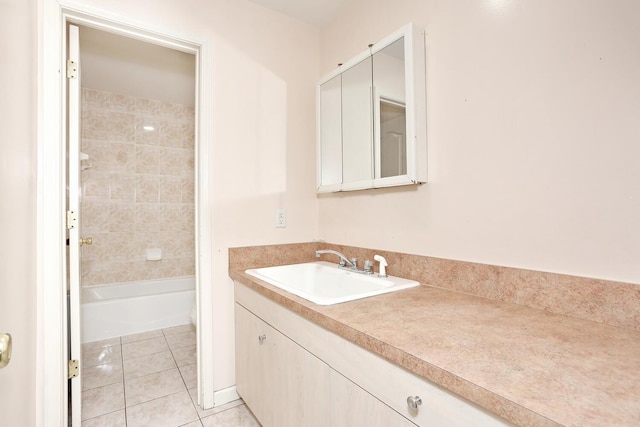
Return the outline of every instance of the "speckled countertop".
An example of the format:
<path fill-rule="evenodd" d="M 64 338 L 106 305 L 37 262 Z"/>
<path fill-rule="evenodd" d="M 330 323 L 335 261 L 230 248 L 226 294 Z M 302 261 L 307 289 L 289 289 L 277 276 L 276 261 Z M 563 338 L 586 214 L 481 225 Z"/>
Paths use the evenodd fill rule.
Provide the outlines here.
<path fill-rule="evenodd" d="M 514 304 L 495 301 L 424 285 L 411 289 L 330 306 L 320 306 L 288 293 L 237 270 L 230 270 L 230 276 L 270 299 L 315 323 L 518 425 L 529 426 L 640 426 L 640 332 L 550 313 Z"/>

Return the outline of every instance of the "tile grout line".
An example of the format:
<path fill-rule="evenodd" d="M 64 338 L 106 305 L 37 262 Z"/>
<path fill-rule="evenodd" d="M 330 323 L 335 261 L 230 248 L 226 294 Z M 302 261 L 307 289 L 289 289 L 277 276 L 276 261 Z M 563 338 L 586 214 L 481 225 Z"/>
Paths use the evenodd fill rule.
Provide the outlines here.
<path fill-rule="evenodd" d="M 122 341 L 122 336 L 118 339 L 120 339 L 121 352 L 122 374 L 123 400 L 124 398 L 124 413 L 125 427 L 128 427 L 127 408 L 126 392 L 125 381 L 124 357 L 124 353 L 122 347 L 123 346 Z"/>

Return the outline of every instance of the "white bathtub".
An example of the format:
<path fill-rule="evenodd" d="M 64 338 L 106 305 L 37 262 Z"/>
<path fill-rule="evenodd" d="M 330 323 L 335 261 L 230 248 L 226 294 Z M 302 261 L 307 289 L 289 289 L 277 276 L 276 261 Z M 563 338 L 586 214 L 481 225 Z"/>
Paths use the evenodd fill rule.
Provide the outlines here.
<path fill-rule="evenodd" d="M 190 311 L 195 299 L 195 277 L 185 277 L 94 286 L 82 289 L 81 300 L 81 330 L 82 342 L 89 342 L 190 323 Z"/>

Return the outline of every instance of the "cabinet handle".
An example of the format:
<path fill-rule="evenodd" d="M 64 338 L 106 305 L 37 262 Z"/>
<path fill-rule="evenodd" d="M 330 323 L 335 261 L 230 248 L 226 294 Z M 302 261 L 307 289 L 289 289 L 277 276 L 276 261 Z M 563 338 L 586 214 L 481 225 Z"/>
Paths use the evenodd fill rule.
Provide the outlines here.
<path fill-rule="evenodd" d="M 407 403 L 411 409 L 417 409 L 419 405 L 423 404 L 422 403 L 422 399 L 418 396 L 411 396 L 407 397 Z"/>
<path fill-rule="evenodd" d="M 267 335 L 263 334 L 258 337 L 259 342 L 262 343 L 266 340 L 266 336 Z"/>

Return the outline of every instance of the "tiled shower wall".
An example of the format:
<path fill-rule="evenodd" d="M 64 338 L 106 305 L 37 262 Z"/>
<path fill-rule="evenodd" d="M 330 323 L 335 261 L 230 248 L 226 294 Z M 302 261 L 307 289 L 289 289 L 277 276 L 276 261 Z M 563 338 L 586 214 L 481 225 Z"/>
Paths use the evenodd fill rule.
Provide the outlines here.
<path fill-rule="evenodd" d="M 195 275 L 194 224 L 194 109 L 187 106 L 84 88 L 82 92 L 81 152 L 89 155 L 89 160 L 81 160 L 81 182 L 82 188 L 81 211 L 81 233 L 83 237 L 91 236 L 94 244 L 81 246 L 81 280 L 83 286 Z M 146 250 L 159 247 L 162 251 L 162 261 L 146 261 Z"/>

